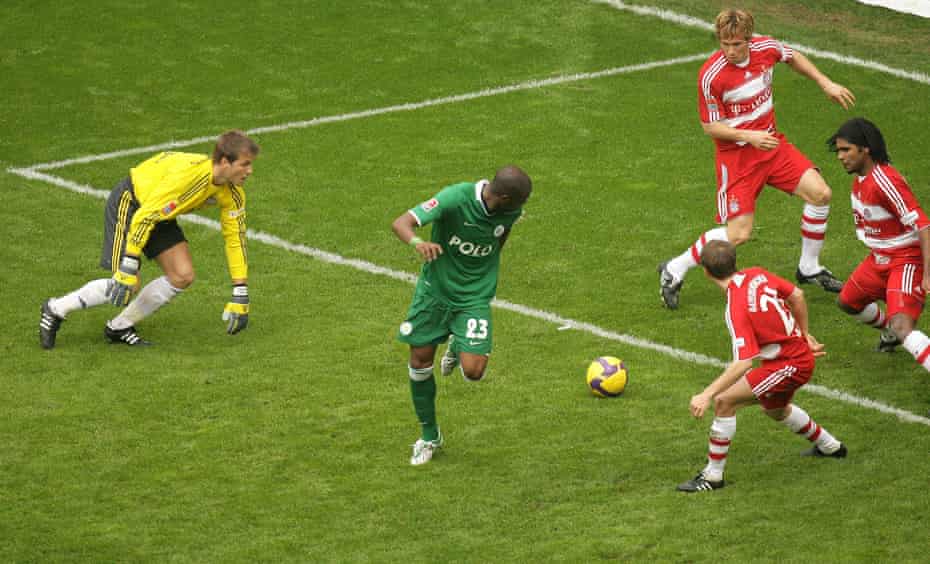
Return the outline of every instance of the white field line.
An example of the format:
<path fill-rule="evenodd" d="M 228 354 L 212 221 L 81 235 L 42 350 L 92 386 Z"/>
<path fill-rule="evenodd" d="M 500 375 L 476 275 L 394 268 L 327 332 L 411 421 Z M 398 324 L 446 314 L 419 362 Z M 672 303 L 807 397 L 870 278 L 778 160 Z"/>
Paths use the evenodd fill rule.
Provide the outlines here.
<path fill-rule="evenodd" d="M 251 129 L 246 132 L 253 135 L 313 127 L 325 124 L 371 117 L 391 113 L 417 110 L 429 107 L 456 103 L 514 92 L 541 88 L 556 85 L 648 70 L 703 60 L 710 56 L 710 52 L 663 60 L 612 68 L 598 71 L 556 76 L 551 78 L 530 80 L 514 84 L 455 95 L 336 115 L 326 116 Z M 90 155 L 53 162 L 35 164 L 24 168 L 10 168 L 10 172 L 29 170 L 50 170 L 77 164 L 89 163 L 138 154 L 148 154 L 164 150 L 181 148 L 215 141 L 216 135 L 164 142 L 160 144 L 121 150 L 95 155 Z"/>
<path fill-rule="evenodd" d="M 506 93 L 663 67 L 708 58 L 709 52 L 661 61 L 523 82 L 507 86 L 440 98 L 288 123 L 249 130 L 250 134 L 277 132 L 404 111 L 412 111 L 427 107 L 461 102 Z M 195 138 L 33 165 L 21 168 L 9 168 L 8 172 L 30 179 L 45 182 L 79 193 L 105 199 L 109 192 L 39 171 L 174 148 L 180 148 L 213 141 L 214 135 Z M 672 357 L 691 362 L 720 368 L 726 365 L 725 361 L 631 336 L 606 330 L 594 325 L 562 317 L 556 314 L 501 300 L 494 300 L 495 307 L 554 323 L 562 330 L 572 328 L 640 348 L 653 350 Z M 247 236 L 270 245 L 330 263 L 342 265 L 412 283 L 417 279 L 415 275 L 390 269 L 362 260 L 345 258 L 339 255 L 304 245 L 289 242 L 270 234 L 249 229 Z M 803 388 L 812 393 L 897 416 L 901 420 L 930 426 L 930 419 L 872 400 L 817 385 L 808 385 Z M 656 8 L 628 5 L 617 0 L 591 0 L 635 13 L 659 18 L 678 24 L 713 30 L 712 24 L 692 17 Z M 806 48 L 810 53 L 822 53 L 827 57 L 849 64 L 857 64 L 913 80 L 930 84 L 926 75 L 893 69 L 880 64 Z M 181 218 L 186 222 L 199 224 L 215 230 L 220 230 L 218 222 L 194 214 Z"/>
<path fill-rule="evenodd" d="M 554 324 L 559 330 L 573 329 L 642 349 L 652 350 L 679 360 L 720 368 L 727 366 L 724 361 L 701 354 L 679 349 L 626 334 L 616 333 L 592 324 L 560 316 L 554 313 L 503 300 L 495 299 L 493 305 L 498 308 L 510 311 Z M 339 255 L 305 245 L 290 242 L 265 232 L 249 229 L 247 235 L 250 240 L 254 240 L 295 253 L 304 255 L 327 263 L 350 267 L 363 272 L 385 276 L 412 284 L 416 283 L 417 277 L 410 273 L 398 271 L 363 260 L 346 258 Z M 810 384 L 801 389 L 814 394 L 896 416 L 899 420 L 930 426 L 930 419 L 909 412 L 877 401 L 817 385 Z M 109 192 L 42 172 L 26 169 L 15 169 L 14 173 L 27 178 L 48 183 L 82 194 L 104 199 L 108 198 Z M 192 214 L 180 217 L 183 221 L 200 225 L 216 231 L 221 229 L 219 222 Z"/>
<path fill-rule="evenodd" d="M 866 60 L 819 49 L 791 41 L 785 40 L 789 45 L 803 53 L 853 66 L 860 67 L 892 75 L 901 78 L 924 84 L 930 85 L 930 75 L 919 72 L 909 71 L 895 68 L 876 61 Z M 658 18 L 679 25 L 696 28 L 713 32 L 715 28 L 714 24 L 691 16 L 656 7 L 628 4 L 620 0 L 591 0 L 592 2 L 611 6 L 616 9 L 633 13 L 643 16 Z"/>

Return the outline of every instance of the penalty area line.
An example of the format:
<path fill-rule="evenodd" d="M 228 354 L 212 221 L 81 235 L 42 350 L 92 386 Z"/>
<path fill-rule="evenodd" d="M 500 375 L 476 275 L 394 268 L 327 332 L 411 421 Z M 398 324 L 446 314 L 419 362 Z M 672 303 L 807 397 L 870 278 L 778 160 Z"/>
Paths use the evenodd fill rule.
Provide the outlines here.
<path fill-rule="evenodd" d="M 638 348 L 655 351 L 667 356 L 695 364 L 723 368 L 727 363 L 719 359 L 657 343 L 630 335 L 617 333 L 592 324 L 560 316 L 558 314 L 503 300 L 496 299 L 491 303 L 494 307 L 544 321 L 553 324 L 561 331 L 573 329 Z M 313 258 L 329 264 L 351 267 L 357 270 L 413 284 L 417 281 L 416 275 L 391 269 L 360 259 L 353 259 L 302 244 L 290 242 L 268 233 L 249 229 L 246 238 L 281 249 Z M 809 384 L 800 389 L 813 394 L 894 416 L 903 421 L 930 426 L 930 419 L 877 401 L 814 384 Z M 109 192 L 49 174 L 29 169 L 9 169 L 13 173 L 29 179 L 45 182 L 81 194 L 106 199 Z M 192 214 L 180 217 L 182 221 L 199 225 L 220 232 L 220 222 Z"/>
<path fill-rule="evenodd" d="M 534 79 L 509 85 L 410 103 L 405 103 L 359 111 L 249 129 L 246 133 L 252 135 L 287 131 L 399 112 L 412 111 L 430 107 L 457 103 L 520 91 L 532 90 L 557 85 L 650 70 L 703 60 L 710 56 L 710 52 L 612 68 L 597 71 L 577 73 L 542 79 Z M 23 171 L 52 170 L 72 165 L 90 163 L 139 154 L 155 153 L 160 151 L 182 148 L 215 141 L 216 135 L 198 137 L 185 140 L 175 140 L 158 144 L 115 151 L 20 167 L 8 168 L 9 172 L 18 174 Z"/>
<path fill-rule="evenodd" d="M 845 64 L 883 73 L 930 86 L 930 76 L 924 73 L 894 68 L 879 62 L 841 54 L 808 46 L 789 40 L 783 41 L 803 53 Z M 608 5 L 619 11 L 624 11 L 643 16 L 657 18 L 677 25 L 715 32 L 716 28 L 714 24 L 695 17 L 662 8 L 635 4 L 629 4 L 620 0 L 590 0 L 594 3 Z"/>

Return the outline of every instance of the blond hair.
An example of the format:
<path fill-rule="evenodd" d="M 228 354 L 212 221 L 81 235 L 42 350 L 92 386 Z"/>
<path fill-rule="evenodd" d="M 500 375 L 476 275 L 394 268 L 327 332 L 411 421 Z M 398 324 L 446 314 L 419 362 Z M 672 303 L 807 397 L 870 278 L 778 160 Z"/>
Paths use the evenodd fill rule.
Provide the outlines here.
<path fill-rule="evenodd" d="M 743 10 L 728 9 L 719 13 L 715 21 L 716 32 L 718 39 L 741 38 L 748 40 L 753 36 L 754 28 L 754 20 L 752 14 Z"/>

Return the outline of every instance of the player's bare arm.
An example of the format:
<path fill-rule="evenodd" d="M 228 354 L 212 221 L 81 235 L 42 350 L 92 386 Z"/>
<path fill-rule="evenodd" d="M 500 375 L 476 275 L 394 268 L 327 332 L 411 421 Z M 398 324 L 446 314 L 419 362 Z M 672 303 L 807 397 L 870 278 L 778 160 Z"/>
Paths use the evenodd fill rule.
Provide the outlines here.
<path fill-rule="evenodd" d="M 786 303 L 798 327 L 805 338 L 815 357 L 823 356 L 826 354 L 824 345 L 819 342 L 814 336 L 809 333 L 808 317 L 808 310 L 803 292 L 800 288 L 796 288 L 786 299 Z"/>
<path fill-rule="evenodd" d="M 832 81 L 825 75 L 805 56 L 797 51 L 794 51 L 793 56 L 787 63 L 790 67 L 798 73 L 814 81 L 824 92 L 829 98 L 847 110 L 855 105 L 855 97 L 852 92 L 845 87 Z"/>
<path fill-rule="evenodd" d="M 779 143 L 779 139 L 766 131 L 759 131 L 745 130 L 734 128 L 721 122 L 713 122 L 711 123 L 701 123 L 705 133 L 715 139 L 733 142 L 742 142 L 747 143 L 761 150 L 771 150 L 777 147 Z"/>
<path fill-rule="evenodd" d="M 735 383 L 751 368 L 753 363 L 752 359 L 733 361 L 717 378 L 700 393 L 692 397 L 690 403 L 690 410 L 692 415 L 696 418 L 701 418 L 710 406 L 717 395 L 731 387 Z"/>
<path fill-rule="evenodd" d="M 416 251 L 426 262 L 430 262 L 439 257 L 442 253 L 442 247 L 438 244 L 428 241 L 424 241 L 416 236 L 415 229 L 419 226 L 416 220 L 411 213 L 405 212 L 396 218 L 392 224 L 392 229 L 396 236 L 403 242 L 414 247 Z"/>

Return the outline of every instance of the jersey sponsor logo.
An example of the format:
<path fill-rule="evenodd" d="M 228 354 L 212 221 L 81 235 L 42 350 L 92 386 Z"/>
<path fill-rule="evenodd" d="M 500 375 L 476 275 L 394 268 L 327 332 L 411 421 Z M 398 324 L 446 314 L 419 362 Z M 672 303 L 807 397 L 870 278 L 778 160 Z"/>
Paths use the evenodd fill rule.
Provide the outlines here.
<path fill-rule="evenodd" d="M 493 233 L 495 237 L 500 238 L 504 233 L 506 228 L 502 225 L 497 225 L 494 230 Z"/>
<path fill-rule="evenodd" d="M 162 208 L 161 213 L 166 216 L 171 214 L 177 207 L 177 202 L 173 201 L 170 201 L 166 206 Z"/>
<path fill-rule="evenodd" d="M 431 198 L 431 199 L 422 203 L 421 207 L 424 212 L 428 212 L 437 207 L 439 203 L 436 198 Z"/>
<path fill-rule="evenodd" d="M 456 235 L 452 235 L 447 245 L 451 248 L 457 248 L 462 254 L 475 257 L 483 257 L 487 256 L 493 252 L 494 248 L 494 244 L 482 245 L 463 240 Z"/>

